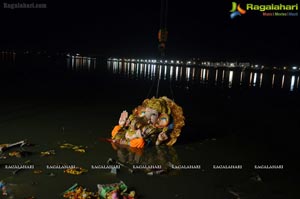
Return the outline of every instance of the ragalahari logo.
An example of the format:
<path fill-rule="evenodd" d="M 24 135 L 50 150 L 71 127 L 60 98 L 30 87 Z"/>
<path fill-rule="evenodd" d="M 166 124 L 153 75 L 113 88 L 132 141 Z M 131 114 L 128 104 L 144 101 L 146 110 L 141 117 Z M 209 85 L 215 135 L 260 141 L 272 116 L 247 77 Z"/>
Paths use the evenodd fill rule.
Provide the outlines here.
<path fill-rule="evenodd" d="M 230 10 L 231 14 L 230 13 L 230 18 L 233 19 L 237 16 L 240 16 L 246 13 L 246 10 L 242 9 L 240 6 L 240 4 L 236 5 L 238 4 L 236 2 L 232 2 L 232 9 Z"/>

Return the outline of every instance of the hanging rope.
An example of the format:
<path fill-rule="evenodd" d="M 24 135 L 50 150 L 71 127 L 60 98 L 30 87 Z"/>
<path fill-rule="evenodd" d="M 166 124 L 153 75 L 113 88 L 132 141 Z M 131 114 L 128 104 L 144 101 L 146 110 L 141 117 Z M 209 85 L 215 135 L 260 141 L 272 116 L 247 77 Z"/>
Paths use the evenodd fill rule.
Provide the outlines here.
<path fill-rule="evenodd" d="M 168 35 L 167 26 L 168 5 L 168 0 L 161 0 L 161 4 L 160 21 L 160 28 L 158 34 L 158 38 L 159 44 L 158 49 L 159 47 L 160 58 L 163 59 L 164 59 L 165 55 L 166 44 Z M 157 72 L 156 72 L 154 80 L 152 85 L 148 93 L 147 98 L 150 95 L 153 89 L 155 83 L 156 81 L 156 98 L 160 97 L 159 96 L 160 84 L 160 76 L 161 64 L 157 65 L 156 66 Z M 170 82 L 170 89 L 171 95 L 174 101 L 174 94 L 171 85 L 171 80 Z"/>
<path fill-rule="evenodd" d="M 175 102 L 173 89 L 172 88 L 172 83 L 171 85 L 172 81 L 171 83 L 171 78 L 170 76 L 169 84 L 171 95 L 171 99 Z"/>
<path fill-rule="evenodd" d="M 147 97 L 148 98 L 149 98 L 155 84 L 156 80 L 157 79 L 154 79 L 152 84 L 148 92 Z"/>
<path fill-rule="evenodd" d="M 160 29 L 158 34 L 159 48 L 160 53 L 160 57 L 163 58 L 165 57 L 165 52 L 167 37 L 168 33 L 167 28 L 167 14 L 168 8 L 167 10 L 168 4 L 168 0 L 161 0 L 161 4 L 160 23 Z M 157 77 L 158 77 L 157 82 L 156 97 L 160 96 L 159 95 L 160 79 L 160 75 L 161 65 L 157 65 L 158 72 Z"/>
<path fill-rule="evenodd" d="M 156 94 L 156 98 L 158 98 L 159 94 L 158 96 L 159 92 L 160 80 L 159 76 L 158 78 L 157 87 Z"/>

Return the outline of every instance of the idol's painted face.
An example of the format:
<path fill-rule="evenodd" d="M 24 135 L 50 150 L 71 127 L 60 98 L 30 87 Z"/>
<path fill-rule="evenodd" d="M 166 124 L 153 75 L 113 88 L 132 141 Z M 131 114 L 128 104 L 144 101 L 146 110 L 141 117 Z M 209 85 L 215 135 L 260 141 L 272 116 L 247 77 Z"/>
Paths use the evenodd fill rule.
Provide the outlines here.
<path fill-rule="evenodd" d="M 150 124 L 155 124 L 158 118 L 159 114 L 156 110 L 152 109 L 147 107 L 145 110 L 145 117 L 152 123 Z"/>
<path fill-rule="evenodd" d="M 145 109 L 145 107 L 141 106 L 139 106 L 135 108 L 134 113 L 136 115 L 139 117 L 144 117 L 146 112 Z"/>
<path fill-rule="evenodd" d="M 157 121 L 157 125 L 155 125 L 159 128 L 163 128 L 168 126 L 169 122 L 169 117 L 166 113 L 162 113 L 159 117 Z"/>

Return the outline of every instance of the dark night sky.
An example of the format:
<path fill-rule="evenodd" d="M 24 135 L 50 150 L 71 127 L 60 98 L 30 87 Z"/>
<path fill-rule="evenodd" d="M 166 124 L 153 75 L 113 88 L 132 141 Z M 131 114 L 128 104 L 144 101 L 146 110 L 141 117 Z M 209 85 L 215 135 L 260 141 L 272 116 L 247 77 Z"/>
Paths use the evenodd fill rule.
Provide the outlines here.
<path fill-rule="evenodd" d="M 160 0 L 137 1 L 133 0 L 128 1 L 120 0 L 90 2 L 86 1 L 65 3 L 50 1 L 40 1 L 35 0 L 27 2 L 43 2 L 47 4 L 48 9 L 4 9 L 1 2 L 1 19 L 0 48 L 33 48 L 53 50 L 65 50 L 95 52 L 108 55 L 141 56 L 152 56 L 157 54 L 157 33 L 159 26 Z M 259 61 L 273 60 L 299 63 L 300 56 L 299 27 L 300 17 L 268 17 L 256 16 L 252 12 L 232 20 L 228 17 L 231 6 L 231 1 L 225 0 L 219 0 L 203 2 L 199 0 L 169 0 L 168 28 L 169 32 L 168 46 L 168 56 L 192 57 L 193 56 L 222 59 L 226 58 L 241 59 L 255 59 Z M 280 3 L 292 2 L 287 0 L 276 1 Z M 244 3 L 256 1 L 243 0 Z M 1 0 L 8 3 L 12 0 Z M 271 1 L 258 1 L 266 3 Z"/>

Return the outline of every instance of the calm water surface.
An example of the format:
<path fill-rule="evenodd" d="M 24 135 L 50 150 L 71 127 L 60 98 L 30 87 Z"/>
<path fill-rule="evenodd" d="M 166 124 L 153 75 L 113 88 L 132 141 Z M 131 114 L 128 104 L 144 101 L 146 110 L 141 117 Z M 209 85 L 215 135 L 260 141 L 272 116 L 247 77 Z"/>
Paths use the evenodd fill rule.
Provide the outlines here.
<path fill-rule="evenodd" d="M 31 152 L 28 156 L 22 158 L 12 157 L 0 160 L 0 178 L 6 182 L 15 198 L 24 198 L 30 196 L 45 199 L 62 198 L 60 194 L 74 183 L 78 183 L 96 192 L 96 184 L 117 182 L 122 180 L 130 187 L 134 188 L 141 197 L 146 199 L 159 198 L 173 199 L 180 198 L 237 198 L 236 193 L 242 198 L 295 198 L 296 190 L 296 160 L 294 134 L 299 131 L 298 119 L 295 115 L 299 114 L 299 74 L 264 71 L 254 71 L 218 68 L 179 66 L 151 66 L 150 64 L 138 65 L 134 63 L 114 62 L 104 59 L 88 57 L 73 57 L 23 56 L 19 58 L 14 54 L 14 58 L 2 60 L 1 67 L 0 143 L 10 143 L 25 139 L 35 145 L 26 147 L 24 151 Z M 167 95 L 183 107 L 186 118 L 186 125 L 177 143 L 172 148 L 160 147 L 152 147 L 139 152 L 123 148 L 115 148 L 101 138 L 108 137 L 113 126 L 117 123 L 120 113 L 125 109 L 129 111 L 141 103 L 145 98 L 155 95 L 155 73 L 161 77 L 159 95 Z M 137 171 L 133 174 L 122 168 L 117 175 L 111 174 L 109 170 L 92 170 L 91 165 L 105 164 L 109 157 L 130 165 L 135 164 L 160 164 L 165 166 L 169 163 L 187 165 L 202 165 L 200 170 L 170 170 L 166 175 L 147 176 L 144 171 Z M 45 167 L 54 164 L 74 164 L 89 170 L 86 174 L 75 176 L 65 174 L 62 170 L 50 170 Z M 27 159 L 34 165 L 36 170 L 42 170 L 41 174 L 34 174 L 32 170 L 23 170 L 14 175 L 12 171 L 4 168 L 8 164 L 26 164 Z M 58 147 L 64 143 L 86 146 L 86 153 L 80 153 Z M 254 165 L 269 164 L 284 165 L 284 170 L 255 170 Z M 233 164 L 244 166 L 242 170 L 215 170 L 212 165 Z M 55 150 L 55 155 L 41 158 L 40 151 Z M 21 149 L 15 148 L 6 153 L 16 151 Z"/>

